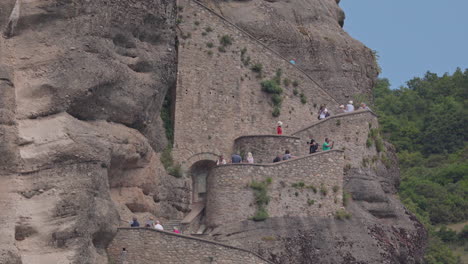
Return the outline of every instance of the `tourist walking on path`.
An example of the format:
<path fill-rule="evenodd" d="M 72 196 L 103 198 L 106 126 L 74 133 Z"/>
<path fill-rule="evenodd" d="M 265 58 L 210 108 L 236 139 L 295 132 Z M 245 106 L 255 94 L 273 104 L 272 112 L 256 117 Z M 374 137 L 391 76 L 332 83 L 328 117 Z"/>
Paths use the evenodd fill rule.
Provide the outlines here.
<path fill-rule="evenodd" d="M 178 229 L 177 227 L 173 227 L 173 232 L 179 234 L 181 233 Z"/>
<path fill-rule="evenodd" d="M 288 160 L 294 157 L 291 155 L 289 150 L 286 150 L 284 156 L 283 154 L 283 158 L 281 159 L 285 160 Z"/>
<path fill-rule="evenodd" d="M 146 221 L 145 226 L 146 227 L 150 227 L 150 228 L 154 226 L 154 222 L 152 218 L 150 218 Z"/>
<path fill-rule="evenodd" d="M 240 163 L 242 162 L 242 158 L 241 156 L 237 154 L 233 154 L 231 158 L 231 162 L 234 163 Z"/>
<path fill-rule="evenodd" d="M 309 143 L 310 147 L 309 151 L 310 150 L 309 154 L 311 154 L 316 153 L 319 147 L 318 143 L 313 139 L 312 138 L 310 142 Z"/>
<path fill-rule="evenodd" d="M 156 221 L 156 224 L 154 226 L 155 229 L 160 230 L 164 230 L 163 226 L 161 225 L 159 221 Z"/>
<path fill-rule="evenodd" d="M 362 102 L 360 105 L 359 111 L 360 110 L 370 110 L 370 109 L 366 104 Z"/>
<path fill-rule="evenodd" d="M 227 164 L 226 160 L 225 160 L 223 155 L 220 155 L 216 163 L 216 165 L 223 165 Z"/>
<path fill-rule="evenodd" d="M 282 135 L 283 131 L 282 130 L 282 125 L 284 124 L 280 121 L 278 121 L 277 126 L 277 133 L 278 135 Z"/>
<path fill-rule="evenodd" d="M 252 153 L 250 152 L 248 152 L 247 157 L 247 163 L 253 164 L 254 163 L 254 159 Z"/>
<path fill-rule="evenodd" d="M 326 118 L 330 116 L 330 112 L 329 114 L 327 107 L 326 109 L 326 105 L 322 105 L 319 110 L 318 115 L 318 119 L 321 120 Z"/>
<path fill-rule="evenodd" d="M 353 112 L 355 109 L 353 103 L 353 101 L 349 101 L 347 105 L 346 106 L 346 110 L 344 111 L 349 112 Z"/>
<path fill-rule="evenodd" d="M 273 163 L 280 162 L 282 159 L 281 155 L 277 155 L 273 161 Z"/>
<path fill-rule="evenodd" d="M 140 225 L 136 217 L 133 217 L 132 222 L 130 222 L 130 226 L 133 227 L 139 227 Z"/>
<path fill-rule="evenodd" d="M 345 107 L 344 105 L 340 105 L 339 108 L 338 113 L 345 113 L 346 112 Z"/>
<path fill-rule="evenodd" d="M 322 146 L 322 150 L 325 151 L 333 149 L 334 143 L 332 140 L 330 144 L 330 142 L 329 138 L 326 138 L 325 141 Z"/>

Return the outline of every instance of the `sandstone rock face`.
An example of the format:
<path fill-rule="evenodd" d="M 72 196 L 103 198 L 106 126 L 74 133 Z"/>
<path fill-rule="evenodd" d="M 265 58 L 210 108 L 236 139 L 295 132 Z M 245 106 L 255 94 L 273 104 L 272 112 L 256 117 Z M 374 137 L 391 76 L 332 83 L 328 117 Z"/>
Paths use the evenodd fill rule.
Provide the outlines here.
<path fill-rule="evenodd" d="M 372 51 L 356 40 L 350 37 L 342 28 L 344 21 L 345 15 L 338 5 L 339 1 L 327 0 L 298 0 L 294 1 L 282 0 L 271 1 L 267 0 L 235 1 L 209 0 L 203 0 L 203 2 L 239 26 L 289 59 L 295 59 L 298 66 L 302 68 L 339 101 L 344 103 L 346 99 L 351 98 L 357 94 L 365 94 L 370 95 L 377 75 L 377 69 Z"/>
<path fill-rule="evenodd" d="M 156 152 L 164 148 L 167 143 L 159 113 L 166 92 L 175 85 L 176 60 L 175 5 L 172 1 L 65 1 L 59 0 L 33 1 L 21 1 L 20 14 L 16 27 L 12 27 L 9 18 L 15 4 L 15 0 L 5 0 L 0 3 L 0 27 L 4 34 L 0 39 L 0 197 L 2 212 L 0 218 L 0 263 L 107 263 L 106 248 L 115 234 L 118 225 L 127 225 L 127 220 L 136 213 L 147 212 L 166 218 L 180 217 L 187 204 L 184 200 L 186 190 L 184 181 L 167 175 Z"/>

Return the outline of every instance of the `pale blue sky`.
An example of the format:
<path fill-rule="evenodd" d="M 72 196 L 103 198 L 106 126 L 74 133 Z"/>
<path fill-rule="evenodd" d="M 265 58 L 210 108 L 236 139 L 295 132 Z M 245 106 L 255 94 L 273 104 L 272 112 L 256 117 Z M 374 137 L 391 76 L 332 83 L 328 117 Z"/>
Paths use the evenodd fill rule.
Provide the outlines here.
<path fill-rule="evenodd" d="M 342 0 L 340 5 L 346 14 L 345 29 L 351 36 L 359 40 L 372 49 L 377 51 L 380 56 L 379 62 L 383 70 L 381 76 L 389 79 L 393 88 L 397 88 L 416 76 L 423 76 L 426 71 L 442 74 L 447 72 L 452 73 L 458 67 L 464 69 L 468 68 L 468 0 Z"/>

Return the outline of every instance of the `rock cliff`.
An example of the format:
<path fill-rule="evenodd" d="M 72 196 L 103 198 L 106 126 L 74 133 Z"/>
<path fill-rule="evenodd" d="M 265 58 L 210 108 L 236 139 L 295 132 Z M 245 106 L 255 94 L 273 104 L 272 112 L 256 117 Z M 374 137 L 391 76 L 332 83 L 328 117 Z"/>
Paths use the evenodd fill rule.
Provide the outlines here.
<path fill-rule="evenodd" d="M 201 61 L 208 68 L 198 67 L 194 59 L 203 44 L 188 35 L 182 8 L 172 0 L 111 1 L 67 0 L 2 0 L 0 7 L 0 115 L 0 263 L 108 263 L 106 249 L 120 226 L 125 226 L 132 215 L 153 215 L 161 219 L 181 219 L 190 209 L 193 182 L 190 177 L 177 178 L 168 174 L 160 162 L 161 151 L 168 145 L 160 113 L 166 93 L 179 94 L 186 83 L 197 79 L 185 74 L 187 68 L 201 75 L 207 69 L 221 69 L 215 74 L 209 74 L 193 87 L 195 101 L 174 100 L 178 115 L 174 114 L 176 142 L 191 154 L 218 148 L 218 142 L 226 142 L 240 135 L 257 133 L 274 123 L 267 97 L 252 89 L 252 94 L 243 92 L 258 86 L 258 81 L 232 62 L 239 59 L 240 49 Z M 352 220 L 343 222 L 328 218 L 278 217 L 259 223 L 248 221 L 236 223 L 213 231 L 211 238 L 251 250 L 277 263 L 408 263 L 416 263 L 421 257 L 425 236 L 423 228 L 395 197 L 399 176 L 398 171 L 377 163 L 375 167 L 353 166 L 345 171 L 345 188 L 354 198 L 348 209 L 353 215 Z M 341 102 L 358 94 L 369 94 L 377 75 L 377 68 L 371 51 L 342 30 L 344 15 L 335 0 L 266 1 L 262 0 L 236 1 L 203 0 L 204 4 L 274 50 L 257 57 L 273 65 L 266 65 L 265 74 L 273 74 L 281 64 L 285 73 L 301 81 L 299 87 L 310 101 L 302 105 L 290 89 L 284 99 L 284 117 L 291 121 L 290 132 L 307 122 L 296 118 L 316 112 L 316 104 Z M 215 108 L 198 109 L 196 103 L 205 102 L 210 94 L 222 91 L 227 95 L 226 107 L 235 102 L 251 115 L 237 119 Z M 196 113 L 199 124 L 215 127 L 218 134 L 206 134 L 201 126 L 200 132 L 204 137 L 195 150 L 189 149 L 197 139 L 184 125 Z M 239 31 L 229 26 L 233 35 L 255 51 L 262 52 L 266 49 L 249 40 Z M 287 59 L 296 59 L 298 65 L 310 78 L 281 60 L 274 52 Z M 200 94 L 204 84 L 203 80 L 219 89 Z M 204 121 L 220 117 L 226 121 L 227 132 L 220 123 Z M 214 15 L 207 11 L 198 15 L 197 21 L 204 21 L 203 16 Z M 229 151 L 230 145 L 220 145 L 219 152 Z M 187 155 L 180 161 L 187 161 L 186 169 L 193 164 Z M 225 87 L 219 78 L 236 85 Z M 239 86 L 241 76 L 247 82 Z M 226 28 L 213 26 L 214 31 Z"/>
<path fill-rule="evenodd" d="M 378 69 L 372 51 L 361 43 L 348 35 L 342 28 L 345 22 L 345 14 L 338 5 L 340 1 L 326 0 L 298 0 L 294 1 L 282 0 L 256 0 L 244 1 L 202 0 L 206 4 L 287 58 L 296 60 L 297 64 L 317 81 L 339 101 L 343 103 L 357 94 L 364 94 L 371 95 L 371 90 L 374 84 Z"/>
<path fill-rule="evenodd" d="M 2 213 L 0 217 L 0 263 L 106 263 L 107 259 L 105 250 L 121 221 L 133 213 L 148 212 L 167 218 L 177 217 L 188 202 L 183 202 L 185 190 L 183 181 L 167 175 L 159 160 L 159 153 L 167 143 L 159 113 L 166 92 L 175 85 L 176 62 L 175 3 L 171 1 L 67 1 L 57 0 L 35 1 L 16 1 L 19 11 L 19 18 L 14 28 L 9 20 L 15 1 L 6 0 L 0 3 L 0 27 L 4 35 L 0 40 L 0 177 Z"/>

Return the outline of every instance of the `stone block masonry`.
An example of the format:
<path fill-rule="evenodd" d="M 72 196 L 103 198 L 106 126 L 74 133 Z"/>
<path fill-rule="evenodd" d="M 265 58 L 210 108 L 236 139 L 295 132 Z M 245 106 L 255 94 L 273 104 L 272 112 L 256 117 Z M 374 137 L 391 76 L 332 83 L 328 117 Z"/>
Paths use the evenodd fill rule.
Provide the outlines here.
<path fill-rule="evenodd" d="M 370 129 L 378 129 L 378 122 L 377 117 L 373 112 L 366 110 L 359 110 L 354 112 L 335 115 L 304 128 L 292 134 L 294 136 L 299 137 L 303 140 L 315 139 L 320 144 L 320 149 L 326 137 L 335 142 L 334 143 L 334 149 L 340 150 L 344 150 L 345 163 L 350 165 L 353 167 L 361 167 L 364 159 L 371 160 L 378 155 L 374 144 L 370 147 L 366 146 L 366 142 L 369 137 Z M 304 150 L 303 154 L 308 153 L 308 149 Z"/>
<path fill-rule="evenodd" d="M 246 250 L 211 241 L 164 231 L 142 228 L 120 228 L 116 236 L 107 249 L 109 258 L 111 264 L 119 264 L 123 263 L 127 264 L 153 264 L 157 263 L 166 264 L 170 264 L 174 263 L 181 264 L 216 263 L 243 264 L 272 263 L 257 255 Z M 124 247 L 127 252 L 125 258 L 126 262 L 123 262 L 122 250 Z"/>
<path fill-rule="evenodd" d="M 285 150 L 289 150 L 292 155 L 303 155 L 303 149 L 308 149 L 307 145 L 302 144 L 300 139 L 296 137 L 285 136 L 277 135 L 253 135 L 249 136 L 243 136 L 236 139 L 234 143 L 234 152 L 239 153 L 244 157 L 250 151 L 253 155 L 255 163 L 271 163 L 275 157 L 279 154 L 284 154 Z"/>
<path fill-rule="evenodd" d="M 297 217 L 314 216 L 330 216 L 342 207 L 343 169 L 344 163 L 342 151 L 334 150 L 272 164 L 233 164 L 220 166 L 213 168 L 207 180 L 208 184 L 206 215 L 207 226 L 214 227 L 247 220 L 255 214 L 257 207 L 254 197 L 254 192 L 250 185 L 253 181 L 261 182 L 271 177 L 271 184 L 268 185 L 267 192 L 270 199 L 269 203 L 266 207 L 270 217 L 284 217 L 293 216 Z"/>
<path fill-rule="evenodd" d="M 306 123 L 314 121 L 319 104 L 338 105 L 335 101 L 300 70 L 233 25 L 191 0 L 179 0 L 179 23 L 178 76 L 175 102 L 174 141 L 174 158 L 181 163 L 200 153 L 213 153 L 229 157 L 234 148 L 232 142 L 239 136 L 257 134 L 275 134 L 277 120 L 284 121 L 284 133 L 288 134 L 301 128 Z M 275 77 L 277 70 L 281 70 L 281 79 L 282 95 L 281 114 L 278 118 L 272 116 L 273 106 L 271 95 L 261 90 L 261 82 Z M 255 63 L 263 66 L 260 73 L 254 72 L 251 68 Z M 306 104 L 301 103 L 301 93 L 308 99 Z M 284 82 L 285 78 L 289 80 L 288 86 Z M 220 40 L 226 38 L 223 45 Z"/>

